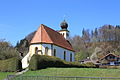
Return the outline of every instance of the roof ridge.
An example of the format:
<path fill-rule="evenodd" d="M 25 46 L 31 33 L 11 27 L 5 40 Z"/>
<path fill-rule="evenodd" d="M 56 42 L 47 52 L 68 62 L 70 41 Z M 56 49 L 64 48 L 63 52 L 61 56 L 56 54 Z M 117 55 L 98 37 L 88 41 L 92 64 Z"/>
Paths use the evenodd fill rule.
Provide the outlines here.
<path fill-rule="evenodd" d="M 120 57 L 120 56 L 113 53 L 109 53 L 107 54 L 101 58 L 99 59 L 101 60 L 107 56 L 109 55 L 113 55 L 117 57 Z"/>
<path fill-rule="evenodd" d="M 42 37 L 42 25 L 44 24 L 40 24 L 41 30 L 41 35 L 40 36 Z M 41 39 L 42 42 L 42 38 Z"/>
<path fill-rule="evenodd" d="M 74 50 L 72 50 L 73 49 L 72 46 L 70 45 L 70 43 L 68 43 L 68 41 L 64 38 L 64 36 L 62 36 L 60 33 L 44 25 L 43 25 L 45 28 L 44 28 L 46 31 L 53 44 L 54 43 L 55 45 L 58 45 L 56 42 L 54 42 L 54 40 L 52 39 L 51 35 L 50 35 L 48 30 L 54 31 L 53 32 L 56 32 L 57 35 L 59 35 L 62 38 L 62 40 L 64 40 L 66 43 L 65 44 L 69 45 L 69 46 L 66 47 L 66 49 L 68 49 L 68 47 L 71 47 L 72 49 L 69 48 L 69 50 L 75 51 Z M 62 47 L 63 44 L 61 44 L 59 45 L 60 46 Z"/>
<path fill-rule="evenodd" d="M 42 33 L 41 32 L 41 25 L 40 25 L 34 35 L 30 43 L 34 42 L 34 40 L 38 33 Z M 39 31 L 40 29 L 40 32 Z M 40 39 L 41 41 L 41 38 Z"/>
<path fill-rule="evenodd" d="M 52 43 L 53 43 L 53 41 L 50 37 L 46 29 L 45 30 L 45 26 L 47 29 L 48 27 L 42 24 L 40 24 L 44 27 L 43 28 L 47 34 L 47 35 Z"/>

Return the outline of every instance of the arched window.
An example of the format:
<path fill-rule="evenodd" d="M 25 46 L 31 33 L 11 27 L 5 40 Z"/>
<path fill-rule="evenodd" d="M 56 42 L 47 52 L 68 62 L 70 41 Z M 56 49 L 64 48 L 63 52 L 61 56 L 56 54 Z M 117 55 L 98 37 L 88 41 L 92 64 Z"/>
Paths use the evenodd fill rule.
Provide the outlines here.
<path fill-rule="evenodd" d="M 54 53 L 53 56 L 56 56 L 56 49 L 54 49 Z"/>
<path fill-rule="evenodd" d="M 64 51 L 64 60 L 66 60 L 66 51 Z"/>
<path fill-rule="evenodd" d="M 35 47 L 35 54 L 38 54 L 38 47 Z"/>
<path fill-rule="evenodd" d="M 63 32 L 63 37 L 65 35 Z"/>
<path fill-rule="evenodd" d="M 72 62 L 72 53 L 70 53 L 70 62 Z"/>
<path fill-rule="evenodd" d="M 67 36 L 69 36 L 68 32 L 66 35 Z"/>
<path fill-rule="evenodd" d="M 47 47 L 45 47 L 45 55 L 48 55 L 48 52 L 49 48 Z"/>

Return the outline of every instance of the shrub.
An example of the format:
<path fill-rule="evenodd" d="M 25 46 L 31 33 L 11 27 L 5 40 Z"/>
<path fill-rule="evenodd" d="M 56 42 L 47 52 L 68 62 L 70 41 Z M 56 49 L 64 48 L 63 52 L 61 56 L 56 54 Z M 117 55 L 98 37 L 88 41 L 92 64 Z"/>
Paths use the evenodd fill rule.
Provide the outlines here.
<path fill-rule="evenodd" d="M 55 56 L 50 56 L 40 55 L 34 54 L 31 59 L 30 61 L 29 68 L 31 70 L 36 70 L 45 68 L 50 67 L 75 67 L 82 68 L 80 67 L 84 68 L 91 67 L 89 68 L 94 67 L 96 66 L 91 63 L 83 64 L 81 64 L 77 62 L 67 62 L 63 60 L 62 60 L 59 58 L 53 57 Z"/>
<path fill-rule="evenodd" d="M 86 52 L 88 51 L 84 51 L 80 50 L 82 51 L 76 53 L 75 56 L 75 61 L 77 61 L 85 59 L 88 57 L 89 57 L 90 53 Z"/>
<path fill-rule="evenodd" d="M 81 64 L 78 62 L 67 62 L 67 67 L 69 64 L 69 67 L 73 67 L 82 68 L 96 68 L 96 65 L 93 63 L 92 62 Z"/>
<path fill-rule="evenodd" d="M 34 54 L 36 55 L 33 55 L 30 61 L 30 64 L 29 68 L 30 70 L 34 70 L 41 69 L 49 67 L 61 67 L 65 66 L 64 60 L 63 62 L 61 59 L 51 56 L 40 55 Z"/>
<path fill-rule="evenodd" d="M 102 68 L 113 69 L 120 69 L 120 66 L 118 65 L 114 65 L 116 66 L 112 65 L 114 66 L 110 65 L 101 65 L 98 67 Z"/>
<path fill-rule="evenodd" d="M 16 57 L 12 58 L 4 60 L 0 60 L 0 71 L 7 72 L 17 71 L 18 69 L 22 69 L 22 65 L 20 60 Z"/>
<path fill-rule="evenodd" d="M 91 62 L 88 62 L 84 64 L 84 66 L 94 68 L 92 67 L 96 67 L 96 65 L 95 64 Z"/>

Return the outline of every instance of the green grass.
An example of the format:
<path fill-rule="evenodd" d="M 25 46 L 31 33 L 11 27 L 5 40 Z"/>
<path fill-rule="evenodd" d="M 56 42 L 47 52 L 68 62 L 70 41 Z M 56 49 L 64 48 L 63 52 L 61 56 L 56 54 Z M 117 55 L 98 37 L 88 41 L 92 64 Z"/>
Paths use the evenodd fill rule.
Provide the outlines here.
<path fill-rule="evenodd" d="M 36 71 L 29 71 L 22 75 L 25 76 L 73 76 L 88 77 L 120 77 L 120 69 L 105 69 L 91 68 L 46 68 L 48 69 L 44 69 Z"/>
<path fill-rule="evenodd" d="M 29 71 L 23 74 L 24 75 L 17 76 L 11 79 L 14 80 L 120 80 L 120 79 L 102 79 L 96 78 L 98 79 L 84 78 L 86 79 L 82 78 L 83 79 L 79 78 L 67 78 L 55 77 L 57 78 L 49 77 L 49 78 L 45 76 L 70 76 L 75 77 L 75 76 L 80 77 L 120 77 L 119 72 L 120 74 L 120 69 L 107 69 L 91 68 L 46 68 L 48 69 L 44 69 L 35 71 Z M 45 77 L 36 77 L 38 76 L 43 76 Z"/>
<path fill-rule="evenodd" d="M 8 77 L 6 76 L 8 75 L 13 75 L 15 73 L 11 72 L 0 72 L 0 80 L 2 80 Z"/>

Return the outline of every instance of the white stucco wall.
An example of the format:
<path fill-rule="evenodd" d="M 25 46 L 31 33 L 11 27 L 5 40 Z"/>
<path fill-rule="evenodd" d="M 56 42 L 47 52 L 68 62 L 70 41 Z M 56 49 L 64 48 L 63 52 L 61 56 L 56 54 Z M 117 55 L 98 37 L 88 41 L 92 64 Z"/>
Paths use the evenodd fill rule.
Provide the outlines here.
<path fill-rule="evenodd" d="M 56 57 L 58 57 L 64 60 L 64 51 L 66 51 L 66 61 L 70 61 L 70 54 L 72 54 L 72 62 L 74 62 L 74 52 L 63 48 L 55 45 L 53 45 L 53 50 L 56 49 Z"/>
<path fill-rule="evenodd" d="M 35 54 L 35 49 L 37 46 L 38 50 L 41 50 L 42 45 L 40 44 L 32 44 L 31 46 L 30 44 L 29 51 L 30 55 L 33 56 L 31 55 Z"/>
<path fill-rule="evenodd" d="M 51 44 L 42 44 L 42 51 L 44 56 L 45 54 L 45 48 L 48 47 L 48 54 L 46 55 L 52 56 L 52 53 Z"/>
<path fill-rule="evenodd" d="M 43 54 L 41 55 L 45 55 L 45 48 L 48 47 L 48 54 L 46 55 L 53 56 L 54 52 L 53 54 L 54 51 L 52 50 L 56 49 L 56 57 L 58 57 L 64 60 L 64 50 L 66 53 L 66 61 L 70 61 L 70 54 L 72 54 L 72 62 L 74 62 L 74 52 L 61 47 L 55 45 L 49 44 L 32 44 L 30 47 L 29 53 L 32 55 L 35 54 L 35 48 L 38 47 L 38 50 L 41 50 Z M 42 54 L 40 53 L 39 53 L 40 55 Z"/>
<path fill-rule="evenodd" d="M 60 31 L 59 33 L 63 35 L 65 39 L 69 39 L 69 32 L 67 31 Z M 68 34 L 68 35 L 67 36 L 67 34 Z"/>

